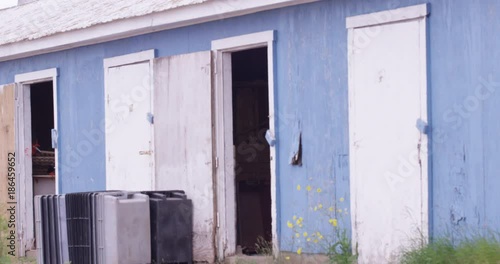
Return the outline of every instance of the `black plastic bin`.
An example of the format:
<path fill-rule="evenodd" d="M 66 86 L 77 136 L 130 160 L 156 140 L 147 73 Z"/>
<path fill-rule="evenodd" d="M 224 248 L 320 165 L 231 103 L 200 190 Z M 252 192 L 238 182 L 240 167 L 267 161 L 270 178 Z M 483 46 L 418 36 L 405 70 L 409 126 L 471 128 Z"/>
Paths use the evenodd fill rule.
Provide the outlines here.
<path fill-rule="evenodd" d="M 67 211 L 66 211 L 68 235 L 68 240 L 69 258 L 72 264 L 93 264 L 91 253 L 91 236 L 92 232 L 91 219 L 92 215 L 91 208 L 90 193 L 73 193 L 71 194 L 66 194 L 66 203 Z"/>
<path fill-rule="evenodd" d="M 151 244 L 152 264 L 167 263 L 193 263 L 193 208 L 192 201 L 188 199 L 183 191 L 150 191 L 146 192 L 140 192 L 150 197 Z"/>

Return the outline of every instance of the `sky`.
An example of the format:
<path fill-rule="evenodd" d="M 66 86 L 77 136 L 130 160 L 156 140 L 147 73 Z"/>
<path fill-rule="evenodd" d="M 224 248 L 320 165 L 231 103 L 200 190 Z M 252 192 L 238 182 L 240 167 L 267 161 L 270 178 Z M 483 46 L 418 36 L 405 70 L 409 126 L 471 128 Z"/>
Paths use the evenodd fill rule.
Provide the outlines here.
<path fill-rule="evenodd" d="M 0 9 L 1 9 L 17 5 L 18 0 L 0 0 Z"/>

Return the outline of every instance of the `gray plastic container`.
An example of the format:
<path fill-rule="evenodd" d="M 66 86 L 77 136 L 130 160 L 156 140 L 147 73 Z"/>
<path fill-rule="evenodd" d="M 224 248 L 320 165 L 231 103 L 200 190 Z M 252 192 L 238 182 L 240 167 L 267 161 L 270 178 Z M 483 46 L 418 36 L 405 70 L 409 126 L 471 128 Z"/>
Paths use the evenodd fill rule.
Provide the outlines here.
<path fill-rule="evenodd" d="M 94 239 L 95 239 L 94 243 L 95 247 L 95 263 L 102 264 L 106 263 L 104 252 L 105 242 L 105 238 L 106 234 L 104 230 L 104 215 L 105 209 L 104 196 L 108 195 L 119 196 L 125 195 L 123 191 L 112 191 L 108 192 L 97 193 L 93 198 L 94 204 L 95 204 L 94 209 L 94 225 L 93 232 L 95 232 Z"/>
<path fill-rule="evenodd" d="M 44 255 L 43 238 L 42 236 L 43 232 L 41 218 L 42 220 L 41 201 L 41 196 L 35 196 L 34 200 L 35 210 L 35 234 L 37 253 L 37 263 L 40 264 L 45 264 L 44 259 Z"/>
<path fill-rule="evenodd" d="M 60 263 L 64 264 L 69 263 L 68 240 L 67 228 L 66 209 L 65 196 L 63 195 L 57 195 L 56 198 L 58 209 L 57 215 L 58 219 L 59 242 L 60 252 Z"/>
<path fill-rule="evenodd" d="M 37 252 L 37 263 L 46 264 L 64 264 L 69 262 L 68 245 L 67 233 L 65 195 L 40 195 L 34 197 L 35 213 L 35 233 Z"/>
<path fill-rule="evenodd" d="M 97 197 L 102 197 L 101 205 L 103 210 L 98 210 L 98 225 L 101 220 L 102 224 L 102 230 L 98 227 L 98 241 L 103 241 L 103 246 L 98 248 L 98 255 L 104 256 L 103 260 L 105 264 L 146 264 L 151 263 L 150 215 L 149 198 L 147 195 L 136 193 L 108 194 Z"/>

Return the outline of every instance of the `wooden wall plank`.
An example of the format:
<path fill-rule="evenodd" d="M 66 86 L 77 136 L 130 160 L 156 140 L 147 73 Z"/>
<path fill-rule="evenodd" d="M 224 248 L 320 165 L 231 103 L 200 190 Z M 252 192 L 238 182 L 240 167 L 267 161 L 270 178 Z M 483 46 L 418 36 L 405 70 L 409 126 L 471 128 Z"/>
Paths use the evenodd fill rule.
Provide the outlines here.
<path fill-rule="evenodd" d="M 15 85 L 13 84 L 0 86 L 0 216 L 7 222 L 2 222 L 2 225 L 7 225 L 7 229 L 2 237 L 2 243 L 0 243 L 2 252 L 7 253 L 9 250 L 13 254 L 17 255 L 15 244 L 12 248 L 6 247 L 10 244 L 11 238 L 11 230 L 15 232 L 15 226 L 13 225 L 16 217 L 15 213 L 16 203 L 15 205 L 16 198 L 12 188 L 17 186 L 10 186 L 15 184 L 15 177 L 9 178 L 9 158 L 12 162 L 15 154 Z M 17 234 L 13 235 L 17 238 Z"/>

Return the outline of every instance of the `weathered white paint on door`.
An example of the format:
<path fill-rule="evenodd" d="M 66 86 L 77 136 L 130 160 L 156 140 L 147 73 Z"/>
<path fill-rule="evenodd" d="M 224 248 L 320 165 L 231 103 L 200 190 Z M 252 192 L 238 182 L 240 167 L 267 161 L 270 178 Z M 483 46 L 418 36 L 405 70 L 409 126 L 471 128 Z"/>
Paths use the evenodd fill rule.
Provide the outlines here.
<path fill-rule="evenodd" d="M 194 212 L 194 257 L 196 261 L 207 261 L 211 264 L 214 260 L 214 230 L 216 225 L 214 215 L 214 205 L 212 137 L 211 86 L 211 57 L 210 52 L 200 52 L 187 54 L 157 59 L 155 63 L 155 132 L 157 189 L 178 189 L 185 190 L 189 198 L 193 200 Z"/>
<path fill-rule="evenodd" d="M 105 91 L 106 143 L 106 189 L 119 189 L 136 191 L 153 189 L 153 158 L 152 125 L 148 120 L 148 113 L 152 113 L 151 96 L 152 91 L 151 80 L 152 75 L 150 61 L 145 61 L 139 63 L 113 66 L 105 68 L 105 77 L 106 87 Z"/>
<path fill-rule="evenodd" d="M 389 263 L 396 259 L 402 248 L 416 239 L 427 238 L 428 228 L 427 149 L 427 136 L 417 129 L 417 120 L 427 121 L 425 14 L 423 17 L 400 21 L 388 24 L 363 26 L 349 29 L 349 104 L 351 203 L 353 234 L 353 245 L 357 245 L 361 263 Z"/>

